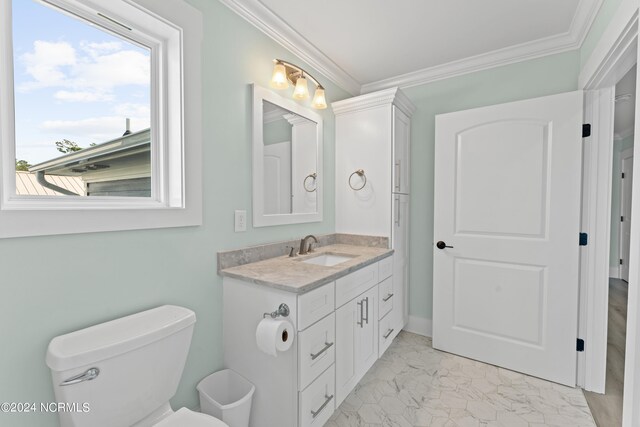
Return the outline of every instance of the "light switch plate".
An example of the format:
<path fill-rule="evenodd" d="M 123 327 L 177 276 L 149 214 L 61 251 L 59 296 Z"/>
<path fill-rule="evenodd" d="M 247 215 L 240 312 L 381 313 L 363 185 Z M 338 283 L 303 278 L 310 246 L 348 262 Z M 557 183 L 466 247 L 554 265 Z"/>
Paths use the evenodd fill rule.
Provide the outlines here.
<path fill-rule="evenodd" d="M 235 210 L 235 232 L 242 232 L 246 231 L 247 227 L 246 220 L 247 222 L 247 217 L 246 210 Z"/>

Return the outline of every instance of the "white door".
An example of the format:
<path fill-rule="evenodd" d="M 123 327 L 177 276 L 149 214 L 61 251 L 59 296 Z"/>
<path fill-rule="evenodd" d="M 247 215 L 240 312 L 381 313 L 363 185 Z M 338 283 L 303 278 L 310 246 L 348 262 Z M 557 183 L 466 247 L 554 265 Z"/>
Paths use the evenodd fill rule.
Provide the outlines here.
<path fill-rule="evenodd" d="M 581 167 L 582 91 L 556 95 L 436 116 L 434 240 L 443 242 L 434 247 L 433 344 L 435 348 L 567 385 L 575 385 L 578 291 L 578 273 Z"/>
<path fill-rule="evenodd" d="M 270 144 L 264 146 L 264 213 L 268 215 L 275 214 L 284 214 L 291 213 L 291 142 L 285 140 L 285 142 Z"/>
<path fill-rule="evenodd" d="M 621 153 L 621 170 L 622 176 L 621 185 L 620 210 L 621 214 L 620 233 L 619 239 L 620 245 L 620 278 L 628 282 L 629 280 L 629 260 L 631 217 L 632 183 L 633 173 L 633 148 L 629 148 Z"/>

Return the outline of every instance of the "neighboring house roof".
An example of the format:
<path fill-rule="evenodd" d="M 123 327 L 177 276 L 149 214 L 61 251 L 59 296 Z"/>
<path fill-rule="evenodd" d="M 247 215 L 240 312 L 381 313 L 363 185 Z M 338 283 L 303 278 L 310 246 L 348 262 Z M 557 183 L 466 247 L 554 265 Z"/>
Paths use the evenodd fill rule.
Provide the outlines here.
<path fill-rule="evenodd" d="M 102 143 L 43 162 L 30 167 L 29 172 L 44 171 L 47 176 L 80 176 L 97 171 L 110 168 L 126 159 L 130 159 L 138 155 L 137 163 L 144 163 L 146 167 L 150 168 L 150 128 L 133 133 L 126 134 L 113 140 Z"/>
<path fill-rule="evenodd" d="M 31 173 L 26 171 L 16 171 L 16 195 L 35 195 L 39 196 L 46 195 L 60 195 L 62 194 L 46 188 L 37 182 L 35 173 Z M 84 183 L 81 177 L 65 176 L 58 176 L 52 175 L 47 177 L 48 181 L 56 185 L 57 186 L 81 195 L 85 195 L 85 188 Z"/>

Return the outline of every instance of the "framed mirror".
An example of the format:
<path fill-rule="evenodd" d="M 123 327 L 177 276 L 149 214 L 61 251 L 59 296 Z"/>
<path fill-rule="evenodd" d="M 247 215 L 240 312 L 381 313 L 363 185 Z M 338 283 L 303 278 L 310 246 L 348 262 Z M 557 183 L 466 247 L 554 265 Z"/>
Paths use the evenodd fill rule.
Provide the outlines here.
<path fill-rule="evenodd" d="M 323 125 L 321 116 L 310 109 L 259 86 L 253 85 L 253 150 L 253 227 L 322 221 L 322 179 Z"/>

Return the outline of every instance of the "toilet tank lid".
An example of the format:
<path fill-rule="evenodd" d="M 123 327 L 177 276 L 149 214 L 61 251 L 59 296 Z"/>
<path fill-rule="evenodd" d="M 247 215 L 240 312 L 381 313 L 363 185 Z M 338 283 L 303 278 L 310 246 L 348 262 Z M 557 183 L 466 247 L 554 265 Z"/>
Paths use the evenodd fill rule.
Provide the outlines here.
<path fill-rule="evenodd" d="M 130 351 L 166 337 L 194 324 L 196 320 L 195 313 L 187 308 L 169 305 L 165 305 L 93 326 L 53 338 L 48 347 L 46 359 L 47 365 L 54 371 L 63 371 L 83 366 L 113 357 Z"/>

